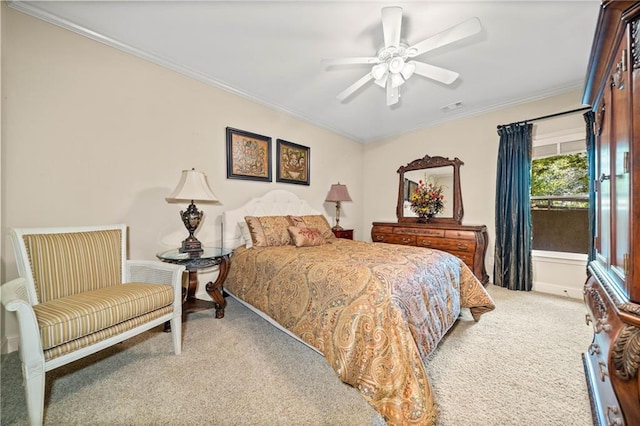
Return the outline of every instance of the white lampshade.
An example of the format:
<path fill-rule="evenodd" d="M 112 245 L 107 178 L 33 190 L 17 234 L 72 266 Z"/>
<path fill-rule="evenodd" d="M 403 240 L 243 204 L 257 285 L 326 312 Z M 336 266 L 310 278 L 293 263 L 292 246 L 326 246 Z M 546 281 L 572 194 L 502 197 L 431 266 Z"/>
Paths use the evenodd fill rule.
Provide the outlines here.
<path fill-rule="evenodd" d="M 207 202 L 217 202 L 218 200 L 209 187 L 205 174 L 192 169 L 193 170 L 183 170 L 179 183 L 175 189 L 166 199 L 167 202 L 189 202 L 194 201 Z"/>
<path fill-rule="evenodd" d="M 337 183 L 339 184 L 332 184 L 328 194 L 325 201 L 330 202 L 352 201 L 347 189 L 346 185 L 344 185 Z"/>

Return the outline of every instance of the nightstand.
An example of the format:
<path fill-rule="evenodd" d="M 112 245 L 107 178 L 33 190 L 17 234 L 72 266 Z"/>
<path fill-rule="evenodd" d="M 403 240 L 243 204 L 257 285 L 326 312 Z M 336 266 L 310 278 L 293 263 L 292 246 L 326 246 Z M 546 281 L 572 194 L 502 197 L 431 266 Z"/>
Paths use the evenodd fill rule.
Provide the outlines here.
<path fill-rule="evenodd" d="M 353 229 L 346 229 L 338 230 L 332 229 L 332 231 L 337 238 L 349 239 L 353 240 Z"/>
<path fill-rule="evenodd" d="M 182 309 L 186 319 L 187 314 L 205 309 L 216 308 L 215 317 L 219 319 L 224 317 L 224 312 L 226 305 L 226 301 L 223 294 L 223 283 L 227 276 L 229 259 L 233 250 L 214 247 L 205 247 L 202 255 L 196 257 L 192 257 L 185 253 L 180 253 L 179 249 L 174 249 L 165 251 L 156 255 L 161 260 L 165 262 L 184 265 L 189 275 L 188 289 L 183 289 L 183 304 Z M 206 291 L 214 301 L 208 301 L 197 299 L 195 295 L 198 283 L 198 279 L 197 270 L 209 268 L 217 265 L 219 268 L 219 273 L 215 282 L 210 282 L 206 284 Z"/>

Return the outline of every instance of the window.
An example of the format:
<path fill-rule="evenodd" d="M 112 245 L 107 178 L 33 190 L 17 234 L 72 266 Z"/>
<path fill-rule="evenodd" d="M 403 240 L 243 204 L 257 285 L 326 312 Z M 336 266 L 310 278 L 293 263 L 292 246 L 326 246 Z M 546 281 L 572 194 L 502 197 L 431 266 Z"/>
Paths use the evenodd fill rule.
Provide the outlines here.
<path fill-rule="evenodd" d="M 585 139 L 583 134 L 535 140 L 532 155 L 532 169 L 531 196 L 533 249 L 562 252 L 587 253 L 589 241 L 588 222 L 588 174 Z"/>

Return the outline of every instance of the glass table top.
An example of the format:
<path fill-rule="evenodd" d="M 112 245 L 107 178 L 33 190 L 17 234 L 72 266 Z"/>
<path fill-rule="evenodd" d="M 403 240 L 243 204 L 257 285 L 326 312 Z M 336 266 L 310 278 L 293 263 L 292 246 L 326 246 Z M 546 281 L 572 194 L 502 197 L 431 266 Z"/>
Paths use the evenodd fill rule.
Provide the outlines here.
<path fill-rule="evenodd" d="M 190 255 L 189 253 L 181 253 L 178 248 L 168 250 L 161 252 L 156 255 L 159 259 L 164 260 L 178 261 L 182 260 L 186 261 L 190 260 L 201 259 L 205 260 L 218 258 L 229 255 L 233 252 L 231 249 L 216 247 L 203 247 L 203 252 L 201 255 L 197 256 Z"/>

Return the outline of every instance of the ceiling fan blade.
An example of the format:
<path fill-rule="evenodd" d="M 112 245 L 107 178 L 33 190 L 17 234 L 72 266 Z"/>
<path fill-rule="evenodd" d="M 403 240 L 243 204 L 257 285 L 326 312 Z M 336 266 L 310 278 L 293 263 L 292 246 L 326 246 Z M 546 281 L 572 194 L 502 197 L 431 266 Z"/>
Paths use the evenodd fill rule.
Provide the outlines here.
<path fill-rule="evenodd" d="M 427 52 L 468 37 L 481 31 L 482 27 L 480 21 L 477 17 L 474 17 L 457 25 L 453 26 L 410 47 L 407 50 L 408 57 L 415 57 L 423 54 Z"/>
<path fill-rule="evenodd" d="M 374 78 L 370 72 L 364 76 L 357 81 L 342 92 L 336 96 L 338 100 L 343 101 L 350 96 L 360 88 Z"/>
<path fill-rule="evenodd" d="M 382 10 L 382 20 L 385 48 L 394 47 L 398 47 L 400 43 L 402 16 L 402 7 L 384 7 Z"/>
<path fill-rule="evenodd" d="M 415 64 L 415 68 L 414 73 L 440 82 L 446 84 L 451 84 L 459 77 L 459 73 L 442 68 L 432 65 L 420 62 L 415 61 L 411 61 L 410 64 Z"/>
<path fill-rule="evenodd" d="M 368 64 L 377 64 L 381 61 L 376 57 L 351 57 L 349 58 L 325 59 L 321 61 L 326 67 L 338 65 Z"/>
<path fill-rule="evenodd" d="M 390 79 L 388 81 L 387 79 L 386 94 L 386 104 L 387 106 L 391 106 L 397 103 L 399 99 L 399 90 L 397 86 L 393 88 L 393 86 Z"/>

